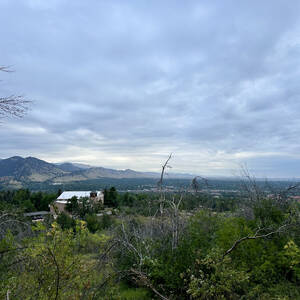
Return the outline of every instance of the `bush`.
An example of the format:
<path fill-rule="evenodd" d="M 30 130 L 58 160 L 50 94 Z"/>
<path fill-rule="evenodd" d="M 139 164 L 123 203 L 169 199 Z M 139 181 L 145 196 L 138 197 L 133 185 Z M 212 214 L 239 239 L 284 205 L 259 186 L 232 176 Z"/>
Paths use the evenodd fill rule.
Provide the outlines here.
<path fill-rule="evenodd" d="M 87 227 L 90 232 L 94 233 L 98 230 L 99 230 L 101 226 L 101 222 L 100 224 L 98 217 L 94 214 L 92 215 L 86 215 L 85 220 L 87 223 Z"/>
<path fill-rule="evenodd" d="M 85 216 L 85 220 L 87 223 L 87 228 L 88 228 L 90 232 L 94 233 L 99 230 L 107 229 L 108 228 L 114 223 L 111 216 L 106 214 L 102 215 L 104 216 L 99 217 L 95 214 L 90 214 Z"/>
<path fill-rule="evenodd" d="M 63 230 L 72 228 L 75 229 L 76 223 L 76 221 L 68 215 L 64 213 L 60 213 L 62 214 L 59 214 L 56 221 L 60 225 Z"/>

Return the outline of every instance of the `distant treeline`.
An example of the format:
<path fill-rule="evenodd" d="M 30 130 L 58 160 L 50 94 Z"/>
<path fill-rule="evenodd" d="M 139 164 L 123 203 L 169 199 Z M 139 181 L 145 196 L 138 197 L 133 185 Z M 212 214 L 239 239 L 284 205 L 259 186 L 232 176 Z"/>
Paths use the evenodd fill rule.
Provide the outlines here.
<path fill-rule="evenodd" d="M 89 180 L 58 184 L 54 184 L 50 181 L 42 182 L 24 182 L 23 187 L 35 192 L 39 191 L 56 193 L 58 189 L 65 190 L 103 190 L 112 186 L 114 186 L 117 190 L 122 191 L 134 190 L 157 189 L 158 179 L 144 178 L 124 178 L 120 179 L 110 178 L 102 178 L 98 179 Z M 215 179 L 208 179 L 207 184 L 201 183 L 200 189 L 211 190 L 225 190 L 223 191 L 240 190 L 243 188 L 243 181 L 238 179 L 227 180 Z M 289 181 L 272 181 L 260 180 L 255 183 L 262 189 L 269 191 L 270 193 L 274 190 L 281 190 L 286 188 L 295 182 Z M 191 179 L 164 179 L 164 185 L 167 187 L 174 187 L 175 189 L 186 190 L 191 187 Z M 0 184 L 0 190 L 12 189 L 14 187 L 9 187 Z"/>
<path fill-rule="evenodd" d="M 56 193 L 36 192 L 32 192 L 28 189 L 21 189 L 19 190 L 14 190 L 0 191 L 0 209 L 5 209 L 8 207 L 16 207 L 21 209 L 26 212 L 43 211 L 49 211 L 49 204 L 57 198 L 58 194 Z"/>
<path fill-rule="evenodd" d="M 140 214 L 146 216 L 152 215 L 159 207 L 158 194 L 153 192 L 145 193 L 120 192 L 114 187 L 104 188 L 105 207 L 117 208 L 127 214 Z M 57 190 L 51 193 L 42 191 L 34 192 L 27 189 L 22 189 L 18 190 L 14 190 L 0 191 L 0 208 L 12 207 L 16 207 L 23 210 L 24 212 L 45 211 L 49 211 L 49 205 L 61 194 L 62 190 Z M 180 209 L 185 210 L 192 210 L 199 207 L 205 207 L 219 212 L 228 211 L 234 211 L 240 202 L 240 198 L 229 194 L 217 198 L 209 194 L 200 192 L 196 193 L 187 193 L 184 197 L 184 201 L 181 202 Z M 179 192 L 169 193 L 176 197 L 180 197 L 181 193 Z"/>

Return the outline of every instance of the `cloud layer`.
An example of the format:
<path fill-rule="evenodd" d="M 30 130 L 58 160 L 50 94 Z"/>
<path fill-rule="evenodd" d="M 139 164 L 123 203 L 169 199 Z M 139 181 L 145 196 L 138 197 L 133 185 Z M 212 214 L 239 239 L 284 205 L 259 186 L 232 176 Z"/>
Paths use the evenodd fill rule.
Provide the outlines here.
<path fill-rule="evenodd" d="M 31 111 L 21 120 L 5 120 L 0 129 L 0 158 L 18 154 L 24 156 L 32 155 L 52 161 L 75 161 L 110 167 L 157 171 L 169 152 L 174 152 L 173 167 L 176 172 L 189 172 L 212 175 L 230 175 L 244 162 L 257 176 L 280 177 L 300 177 L 300 145 L 299 141 L 300 125 L 300 46 L 299 1 L 189 1 L 101 1 L 97 0 L 83 1 L 0 0 L 0 33 L 2 40 L 0 55 L 2 65 L 11 65 L 17 72 L 0 74 L 0 95 L 23 94 L 34 101 Z"/>

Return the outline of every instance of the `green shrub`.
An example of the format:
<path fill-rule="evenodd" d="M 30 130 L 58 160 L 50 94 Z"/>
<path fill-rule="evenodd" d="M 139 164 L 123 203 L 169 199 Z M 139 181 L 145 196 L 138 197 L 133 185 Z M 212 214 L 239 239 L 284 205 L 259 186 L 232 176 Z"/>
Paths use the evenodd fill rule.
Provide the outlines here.
<path fill-rule="evenodd" d="M 64 213 L 60 213 L 62 214 L 59 214 L 56 220 L 59 225 L 60 225 L 63 230 L 72 228 L 75 229 L 76 223 L 76 221 L 68 215 Z"/>

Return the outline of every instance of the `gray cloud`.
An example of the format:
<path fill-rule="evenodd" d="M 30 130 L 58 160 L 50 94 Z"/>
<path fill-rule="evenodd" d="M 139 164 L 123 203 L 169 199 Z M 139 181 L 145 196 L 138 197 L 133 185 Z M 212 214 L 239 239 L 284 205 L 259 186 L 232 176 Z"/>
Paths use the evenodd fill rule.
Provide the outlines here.
<path fill-rule="evenodd" d="M 33 155 L 52 161 L 80 161 L 109 167 L 132 168 L 139 170 L 158 170 L 163 160 L 170 151 L 174 153 L 174 170 L 210 174 L 231 174 L 238 164 L 249 161 L 254 172 L 268 176 L 297 176 L 295 168 L 290 168 L 292 159 L 299 160 L 300 103 L 299 98 L 300 49 L 299 2 L 295 1 L 192 1 L 91 1 L 87 2 L 77 1 L 1 0 L 0 5 L 0 34 L 4 45 L 0 50 L 1 64 L 12 65 L 16 72 L 11 74 L 0 74 L 2 81 L 0 87 L 1 94 L 22 93 L 35 101 L 29 114 L 23 120 L 6 120 L 0 128 L 0 158 L 12 155 Z"/>

